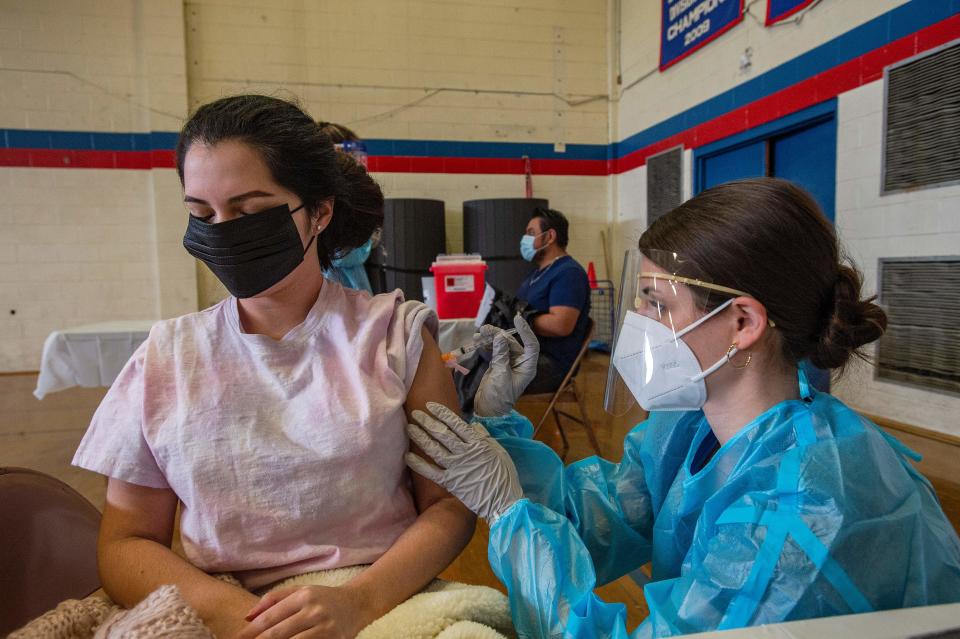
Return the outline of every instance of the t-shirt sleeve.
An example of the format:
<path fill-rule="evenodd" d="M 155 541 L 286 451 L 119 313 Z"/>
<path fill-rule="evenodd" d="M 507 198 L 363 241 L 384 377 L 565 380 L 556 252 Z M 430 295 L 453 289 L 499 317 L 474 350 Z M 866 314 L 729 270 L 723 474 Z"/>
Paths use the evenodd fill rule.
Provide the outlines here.
<path fill-rule="evenodd" d="M 403 381 L 405 389 L 409 391 L 416 375 L 423 349 L 422 329 L 426 327 L 430 334 L 437 340 L 439 325 L 436 313 L 423 303 L 416 301 L 409 301 L 398 304 L 389 331 L 387 342 L 388 359 L 393 370 Z"/>
<path fill-rule="evenodd" d="M 579 268 L 568 268 L 558 275 L 551 285 L 549 292 L 549 307 L 562 306 L 577 308 L 581 310 L 585 308 L 589 295 L 589 282 L 585 273 Z"/>
<path fill-rule="evenodd" d="M 155 488 L 169 488 L 168 484 L 143 434 L 143 400 L 145 359 L 149 339 L 140 346 L 121 371 L 96 411 L 71 464 L 85 469 L 130 483 Z"/>

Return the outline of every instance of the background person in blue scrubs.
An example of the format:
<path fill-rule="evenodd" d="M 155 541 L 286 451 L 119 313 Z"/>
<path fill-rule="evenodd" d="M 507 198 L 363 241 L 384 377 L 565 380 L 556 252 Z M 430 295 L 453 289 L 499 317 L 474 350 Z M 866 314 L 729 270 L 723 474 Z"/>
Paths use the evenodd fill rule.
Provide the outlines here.
<path fill-rule="evenodd" d="M 517 293 L 517 297 L 542 313 L 534 318 L 531 325 L 540 342 L 540 354 L 536 377 L 527 389 L 527 393 L 543 393 L 557 390 L 576 357 L 586 335 L 590 306 L 590 289 L 586 271 L 566 251 L 569 238 L 569 222 L 560 211 L 538 207 L 533 212 L 521 242 L 521 252 L 524 258 L 535 263 L 539 267 L 525 279 Z"/>

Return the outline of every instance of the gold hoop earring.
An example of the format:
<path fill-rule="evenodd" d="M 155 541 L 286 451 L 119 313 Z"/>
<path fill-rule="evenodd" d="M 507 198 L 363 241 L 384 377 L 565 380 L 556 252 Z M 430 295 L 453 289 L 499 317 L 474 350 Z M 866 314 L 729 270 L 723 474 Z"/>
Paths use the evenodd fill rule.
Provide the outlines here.
<path fill-rule="evenodd" d="M 749 354 L 745 363 L 741 365 L 737 365 L 732 362 L 732 352 L 737 348 L 737 344 L 735 341 L 727 350 L 726 354 L 726 358 L 731 365 L 734 369 L 741 370 L 747 368 L 750 364 L 752 360 L 752 354 Z"/>

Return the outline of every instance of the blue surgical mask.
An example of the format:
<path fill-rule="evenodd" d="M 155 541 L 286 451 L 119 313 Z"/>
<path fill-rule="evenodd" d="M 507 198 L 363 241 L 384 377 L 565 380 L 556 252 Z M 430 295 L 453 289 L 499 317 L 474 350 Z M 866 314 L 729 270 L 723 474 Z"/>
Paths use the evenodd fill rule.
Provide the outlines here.
<path fill-rule="evenodd" d="M 535 236 L 527 235 L 522 236 L 520 244 L 520 252 L 523 259 L 529 262 L 533 261 L 537 253 L 546 246 L 539 247 L 541 248 L 537 250 L 534 246 L 537 237 L 545 233 L 541 233 Z"/>

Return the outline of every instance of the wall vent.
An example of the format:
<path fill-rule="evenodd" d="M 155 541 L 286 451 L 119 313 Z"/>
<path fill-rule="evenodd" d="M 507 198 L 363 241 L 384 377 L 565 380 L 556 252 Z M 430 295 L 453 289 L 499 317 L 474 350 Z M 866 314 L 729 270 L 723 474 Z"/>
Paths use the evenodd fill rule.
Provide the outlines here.
<path fill-rule="evenodd" d="M 885 101 L 883 193 L 910 189 L 938 186 L 960 182 L 960 40 L 948 45 L 890 67 L 886 71 L 886 94 Z"/>
<path fill-rule="evenodd" d="M 682 203 L 682 182 L 683 148 L 679 146 L 647 158 L 646 163 L 647 198 L 647 225 L 652 225 L 658 218 L 674 209 Z"/>
<path fill-rule="evenodd" d="M 915 385 L 928 389 L 960 394 L 960 256 L 929 258 L 882 258 L 879 265 L 880 278 L 879 297 L 888 317 L 888 329 L 879 342 L 876 364 L 877 378 Z"/>

